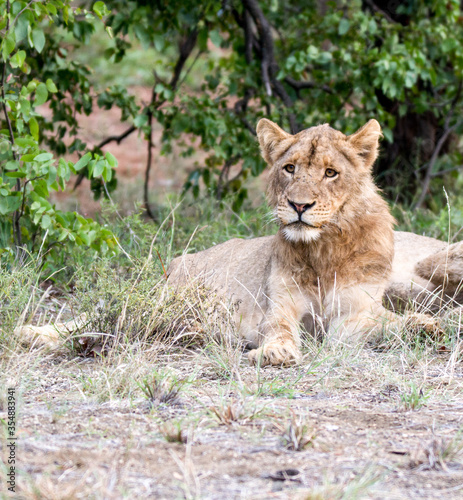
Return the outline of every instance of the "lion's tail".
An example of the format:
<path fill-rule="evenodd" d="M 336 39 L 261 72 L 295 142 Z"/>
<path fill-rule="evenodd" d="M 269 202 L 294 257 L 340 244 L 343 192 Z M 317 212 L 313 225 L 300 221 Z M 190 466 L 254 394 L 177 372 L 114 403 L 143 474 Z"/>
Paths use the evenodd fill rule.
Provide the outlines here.
<path fill-rule="evenodd" d="M 15 328 L 14 333 L 17 338 L 22 342 L 31 343 L 36 343 L 52 347 L 56 347 L 60 342 L 62 340 L 81 328 L 86 323 L 87 319 L 86 315 L 82 314 L 81 316 L 70 321 L 62 323 L 54 323 L 42 326 L 25 325 Z"/>

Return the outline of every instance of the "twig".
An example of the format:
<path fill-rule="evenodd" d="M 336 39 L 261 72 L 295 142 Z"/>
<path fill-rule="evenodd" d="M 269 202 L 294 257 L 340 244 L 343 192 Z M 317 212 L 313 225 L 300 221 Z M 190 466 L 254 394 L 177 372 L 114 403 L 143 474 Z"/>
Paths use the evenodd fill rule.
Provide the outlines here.
<path fill-rule="evenodd" d="M 159 252 L 156 248 L 155 250 L 156 252 L 160 261 L 164 275 L 164 276 L 167 281 L 168 277 L 163 261 Z"/>
<path fill-rule="evenodd" d="M 195 65 L 197 61 L 202 54 L 204 52 L 200 51 L 199 50 L 195 57 L 190 66 L 186 71 L 183 77 L 179 83 L 178 85 L 179 89 L 183 84 L 188 76 Z"/>
<path fill-rule="evenodd" d="M 126 131 L 121 134 L 117 136 L 113 135 L 108 137 L 102 141 L 96 146 L 95 145 L 95 149 L 100 149 L 106 145 L 111 142 L 117 142 L 117 144 L 120 144 L 122 140 L 123 140 L 127 137 L 137 129 L 135 126 L 130 126 Z"/>
<path fill-rule="evenodd" d="M 389 14 L 377 6 L 373 1 L 374 0 L 365 0 L 365 3 L 370 6 L 373 11 L 379 13 L 385 17 L 388 21 L 395 24 L 396 22 Z"/>
<path fill-rule="evenodd" d="M 145 171 L 144 192 L 144 203 L 147 215 L 152 219 L 156 220 L 151 210 L 149 202 L 149 180 L 150 172 L 152 164 L 152 152 L 153 146 L 152 133 L 153 107 L 156 100 L 157 95 L 155 91 L 155 87 L 153 87 L 152 92 L 152 96 L 150 105 L 148 109 L 148 125 L 149 129 L 148 136 L 148 155 L 146 167 Z"/>
<path fill-rule="evenodd" d="M 196 44 L 198 31 L 196 27 L 179 43 L 179 56 L 174 69 L 173 75 L 170 81 L 169 86 L 174 94 L 177 89 L 183 82 L 199 56 L 200 52 L 197 55 L 195 59 L 185 75 L 183 80 L 179 81 L 184 65 L 191 54 Z M 144 203 L 147 215 L 152 219 L 156 220 L 151 210 L 149 203 L 149 180 L 152 163 L 152 154 L 153 146 L 152 133 L 153 111 L 161 106 L 165 99 L 157 102 L 157 95 L 155 91 L 155 87 L 153 85 L 151 102 L 148 108 L 148 125 L 149 129 L 148 136 L 148 157 L 145 171 L 144 190 Z"/>
<path fill-rule="evenodd" d="M 13 27 L 16 23 L 16 22 L 23 12 L 29 8 L 36 0 L 31 0 L 23 9 L 18 12 L 20 13 L 18 13 L 13 21 L 12 25 Z M 8 27 L 7 30 L 8 32 Z"/>
<path fill-rule="evenodd" d="M 220 200 L 223 196 L 224 186 L 229 183 L 228 179 L 228 175 L 231 167 L 239 158 L 236 156 L 234 156 L 228 159 L 227 159 L 223 166 L 218 179 L 216 193 L 216 199 Z"/>
<path fill-rule="evenodd" d="M 306 81 L 298 81 L 291 77 L 287 76 L 284 80 L 285 82 L 297 91 L 305 89 L 319 89 L 325 92 L 330 94 L 334 94 L 334 92 L 329 86 L 324 84 L 320 86 L 317 85 L 312 82 Z"/>
<path fill-rule="evenodd" d="M 120 144 L 122 140 L 123 140 L 127 137 L 137 129 L 135 126 L 130 126 L 126 131 L 121 134 L 117 136 L 110 136 L 103 140 L 98 145 L 94 147 L 94 150 L 99 150 L 103 147 L 111 142 L 117 142 L 117 144 Z M 85 177 L 85 173 L 80 173 L 77 178 L 74 184 L 73 189 L 75 190 L 82 182 Z"/>
<path fill-rule="evenodd" d="M 445 175 L 449 173 L 463 169 L 463 165 L 461 165 L 456 167 L 455 167 L 432 173 L 431 177 L 433 178 Z"/>
<path fill-rule="evenodd" d="M 444 131 L 436 145 L 427 167 L 420 196 L 414 207 L 416 209 L 421 207 L 426 197 L 433 174 L 432 170 L 433 170 L 435 163 L 442 148 L 451 133 L 461 122 L 460 120 L 453 125 L 449 126 L 450 121 L 452 117 L 457 103 L 460 97 L 462 89 L 463 80 L 460 80 L 456 94 L 452 102 L 444 123 Z"/>

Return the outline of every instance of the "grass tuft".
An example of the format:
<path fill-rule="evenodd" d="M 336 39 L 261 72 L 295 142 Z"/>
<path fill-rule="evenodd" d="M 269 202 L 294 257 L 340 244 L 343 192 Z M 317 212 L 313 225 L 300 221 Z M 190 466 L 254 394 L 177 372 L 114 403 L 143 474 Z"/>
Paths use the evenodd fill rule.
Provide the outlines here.
<path fill-rule="evenodd" d="M 441 470 L 448 471 L 448 465 L 460 457 L 463 452 L 463 432 L 461 428 L 452 439 L 446 439 L 438 437 L 434 437 L 431 441 L 418 448 L 412 453 L 409 465 L 412 469 L 427 470 Z"/>
<path fill-rule="evenodd" d="M 298 417 L 293 411 L 289 424 L 282 437 L 285 447 L 290 450 L 297 451 L 301 451 L 312 445 L 316 436 L 317 432 L 311 423 L 305 418 L 299 415 Z"/>
<path fill-rule="evenodd" d="M 152 375 L 142 380 L 139 386 L 151 406 L 157 406 L 162 404 L 167 405 L 175 405 L 180 403 L 180 394 L 191 381 L 187 380 L 180 380 L 168 373 L 163 374 L 157 373 L 153 373 Z"/>
<path fill-rule="evenodd" d="M 406 411 L 411 410 L 417 410 L 424 406 L 427 400 L 431 395 L 428 393 L 424 393 L 422 387 L 418 388 L 414 382 L 409 383 L 409 391 L 401 393 L 400 398 L 403 407 Z"/>

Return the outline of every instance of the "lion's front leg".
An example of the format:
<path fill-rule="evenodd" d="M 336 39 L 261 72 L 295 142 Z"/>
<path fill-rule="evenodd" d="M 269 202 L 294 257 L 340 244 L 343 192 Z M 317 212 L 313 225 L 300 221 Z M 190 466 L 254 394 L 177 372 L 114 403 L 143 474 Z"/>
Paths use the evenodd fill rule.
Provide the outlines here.
<path fill-rule="evenodd" d="M 261 346 L 251 351 L 248 356 L 251 363 L 261 366 L 271 365 L 286 366 L 297 364 L 301 360 L 300 345 L 300 336 L 299 332 L 300 322 L 307 309 L 307 301 L 296 286 L 288 286 L 282 283 L 277 292 L 272 294 L 270 308 L 265 318 L 258 327 L 261 340 Z"/>
<path fill-rule="evenodd" d="M 271 365 L 284 366 L 288 366 L 296 364 L 300 361 L 301 356 L 300 351 L 300 342 L 299 329 L 297 324 L 296 318 L 292 321 L 278 314 L 272 313 L 271 318 L 264 320 L 259 327 L 260 332 L 263 338 L 261 346 L 257 349 L 251 350 L 248 356 L 251 363 L 261 366 Z"/>

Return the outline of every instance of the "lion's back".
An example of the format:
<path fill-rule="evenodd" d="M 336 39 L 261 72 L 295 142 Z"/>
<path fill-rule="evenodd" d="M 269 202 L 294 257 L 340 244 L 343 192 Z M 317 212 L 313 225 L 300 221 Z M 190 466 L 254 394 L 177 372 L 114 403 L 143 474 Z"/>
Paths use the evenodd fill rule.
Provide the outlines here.
<path fill-rule="evenodd" d="M 186 254 L 176 258 L 172 262 L 168 270 L 169 282 L 175 286 L 191 284 L 196 281 L 210 288 L 228 295 L 238 300 L 243 300 L 246 295 L 255 294 L 264 284 L 268 265 L 272 254 L 274 235 L 246 240 L 242 239 L 232 239 L 202 251 L 192 254 Z"/>

